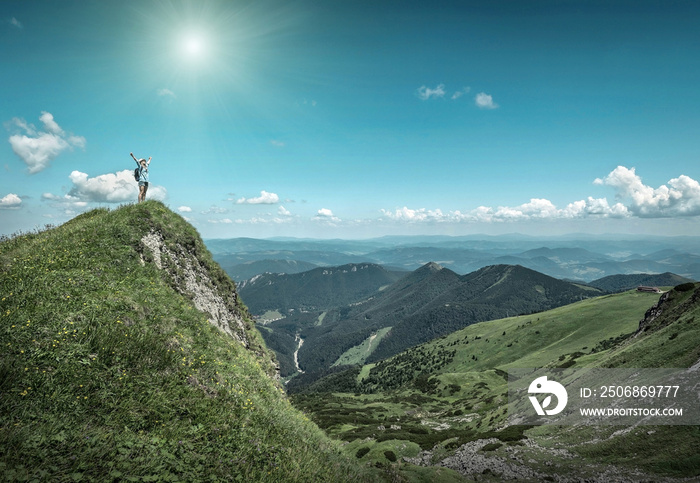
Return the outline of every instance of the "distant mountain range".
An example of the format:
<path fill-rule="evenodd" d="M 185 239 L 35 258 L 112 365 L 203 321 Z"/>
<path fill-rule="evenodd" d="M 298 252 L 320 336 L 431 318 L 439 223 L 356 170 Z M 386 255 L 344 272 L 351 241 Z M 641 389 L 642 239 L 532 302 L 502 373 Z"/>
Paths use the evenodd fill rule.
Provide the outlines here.
<path fill-rule="evenodd" d="M 669 272 L 694 280 L 700 279 L 700 237 L 637 237 L 633 236 L 619 237 L 580 234 L 564 237 L 530 237 L 521 235 L 448 237 L 442 236 L 390 237 L 362 240 L 273 239 L 263 240 L 244 238 L 205 240 L 216 261 L 231 277 L 240 282 L 261 273 L 297 273 L 321 266 L 338 266 L 350 263 L 370 263 L 412 271 L 432 261 L 461 274 L 470 273 L 485 266 L 503 264 L 520 265 L 556 278 L 588 282 L 611 275 L 628 274 L 659 274 Z"/>
<path fill-rule="evenodd" d="M 269 347 L 277 352 L 283 377 L 301 370 L 314 373 L 348 360 L 360 362 L 378 360 L 395 354 L 407 348 L 462 328 L 475 322 L 542 311 L 602 294 L 601 289 L 559 280 L 521 266 L 507 265 L 489 266 L 462 276 L 431 261 L 415 271 L 402 274 L 386 270 L 376 265 L 347 265 L 335 268 L 317 269 L 299 274 L 287 275 L 264 274 L 240 285 L 240 297 L 254 314 L 276 310 L 281 318 L 260 328 Z M 295 351 L 299 367 L 293 361 Z M 299 338 L 303 339 L 303 347 L 298 342 Z"/>

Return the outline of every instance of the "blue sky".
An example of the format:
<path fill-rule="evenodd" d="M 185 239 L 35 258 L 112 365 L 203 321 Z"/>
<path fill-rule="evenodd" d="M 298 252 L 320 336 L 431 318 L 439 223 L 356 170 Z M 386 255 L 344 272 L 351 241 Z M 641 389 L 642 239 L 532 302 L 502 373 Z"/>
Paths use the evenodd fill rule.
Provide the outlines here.
<path fill-rule="evenodd" d="M 204 237 L 275 236 L 362 238 L 392 234 L 607 233 L 700 234 L 700 32 L 700 3 L 692 1 L 454 1 L 214 1 L 210 2 L 130 1 L 5 1 L 0 4 L 0 123 L 0 234 L 63 223 L 85 210 L 137 201 L 130 151 L 138 157 L 151 157 L 149 198 L 160 199 L 189 220 Z"/>

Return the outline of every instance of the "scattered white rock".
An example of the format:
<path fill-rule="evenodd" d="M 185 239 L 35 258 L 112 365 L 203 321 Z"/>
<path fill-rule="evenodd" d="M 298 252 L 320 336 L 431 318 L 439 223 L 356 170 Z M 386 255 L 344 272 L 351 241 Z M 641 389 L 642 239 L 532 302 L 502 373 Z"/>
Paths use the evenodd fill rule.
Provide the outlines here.
<path fill-rule="evenodd" d="M 155 266 L 161 270 L 166 270 L 173 279 L 177 290 L 190 298 L 197 309 L 210 315 L 209 322 L 247 347 L 248 343 L 242 317 L 229 307 L 233 305 L 229 297 L 235 297 L 235 294 L 223 294 L 219 293 L 204 267 L 199 262 L 195 256 L 189 253 L 181 246 L 177 245 L 174 251 L 167 247 L 161 234 L 157 232 L 151 232 L 141 239 L 142 244 L 151 251 Z M 164 267 L 163 259 L 165 255 L 173 266 Z M 228 305 L 225 297 L 229 298 Z"/>

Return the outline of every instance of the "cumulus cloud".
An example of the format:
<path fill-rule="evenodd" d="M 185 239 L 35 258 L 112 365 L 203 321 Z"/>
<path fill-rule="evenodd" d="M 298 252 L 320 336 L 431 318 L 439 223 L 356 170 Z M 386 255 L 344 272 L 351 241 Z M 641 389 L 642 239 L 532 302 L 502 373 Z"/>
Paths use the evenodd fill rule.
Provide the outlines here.
<path fill-rule="evenodd" d="M 23 28 L 23 24 L 18 20 L 14 17 L 12 17 L 9 22 L 12 25 L 17 28 L 21 29 Z"/>
<path fill-rule="evenodd" d="M 598 216 L 614 218 L 621 218 L 630 216 L 629 210 L 621 203 L 616 203 L 611 206 L 606 198 L 596 199 L 592 197 L 588 197 L 587 199 L 573 202 L 568 204 L 567 207 L 559 212 L 561 218 L 576 218 L 592 216 Z"/>
<path fill-rule="evenodd" d="M 620 204 L 610 207 L 605 199 L 597 200 L 589 197 L 588 199 L 571 203 L 562 209 L 557 208 L 550 200 L 539 198 L 533 198 L 528 202 L 514 207 L 504 206 L 494 207 L 480 206 L 472 210 L 465 212 L 458 210 L 445 212 L 440 209 L 429 210 L 424 208 L 412 209 L 405 206 L 394 211 L 382 209 L 381 212 L 383 216 L 391 220 L 412 223 L 430 222 L 435 223 L 458 222 L 485 222 L 489 223 L 512 222 L 534 220 L 549 220 L 579 218 L 588 216 L 617 217 L 627 216 L 627 210 Z"/>
<path fill-rule="evenodd" d="M 482 109 L 495 109 L 499 107 L 493 100 L 492 96 L 482 92 L 475 95 L 475 102 L 476 106 Z"/>
<path fill-rule="evenodd" d="M 10 193 L 0 199 L 0 209 L 6 209 L 19 208 L 22 202 L 19 196 L 13 193 Z"/>
<path fill-rule="evenodd" d="M 138 186 L 134 179 L 132 170 L 126 170 L 100 175 L 91 178 L 85 173 L 75 170 L 69 176 L 72 186 L 66 195 L 62 197 L 48 193 L 43 194 L 41 199 L 84 207 L 88 202 L 98 202 L 115 203 L 135 201 L 138 195 Z M 150 184 L 147 194 L 147 198 L 163 201 L 167 193 L 164 187 Z"/>
<path fill-rule="evenodd" d="M 179 208 L 178 206 L 178 211 L 182 213 L 187 213 L 192 212 L 192 208 L 188 206 L 180 206 Z"/>
<path fill-rule="evenodd" d="M 274 193 L 270 193 L 262 190 L 259 197 L 249 198 L 242 197 L 235 202 L 238 204 L 274 204 L 279 202 L 279 196 Z"/>
<path fill-rule="evenodd" d="M 440 209 L 434 210 L 428 210 L 424 208 L 418 209 L 411 209 L 405 206 L 402 208 L 398 209 L 393 212 L 382 209 L 381 212 L 387 217 L 394 220 L 412 222 L 435 221 L 441 220 L 445 217 Z"/>
<path fill-rule="evenodd" d="M 132 172 L 129 170 L 125 170 L 115 173 L 104 174 L 91 178 L 85 173 L 76 170 L 72 172 L 69 177 L 73 185 L 68 194 L 84 201 L 111 202 L 122 202 L 132 200 L 137 192 Z"/>
<path fill-rule="evenodd" d="M 643 184 L 641 177 L 637 175 L 634 168 L 627 168 L 623 166 L 619 166 L 604 178 L 595 180 L 595 184 L 610 186 L 616 189 L 616 197 L 627 204 L 628 210 L 633 214 L 640 217 L 654 218 L 678 216 L 691 216 L 700 215 L 700 183 L 685 175 L 669 180 L 667 184 L 656 188 Z"/>
<path fill-rule="evenodd" d="M 30 174 L 38 173 L 48 167 L 51 161 L 64 151 L 75 147 L 84 148 L 86 143 L 85 138 L 67 133 L 56 123 L 52 114 L 44 111 L 39 118 L 45 128 L 41 130 L 19 118 L 13 118 L 7 125 L 9 129 L 13 128 L 21 132 L 13 134 L 9 137 L 9 142 L 14 152 L 27 166 Z"/>
<path fill-rule="evenodd" d="M 315 215 L 313 219 L 320 222 L 329 224 L 333 224 L 337 223 L 341 221 L 341 219 L 337 217 L 333 214 L 332 210 L 325 208 L 323 208 L 318 210 L 317 214 Z"/>
<path fill-rule="evenodd" d="M 588 197 L 584 199 L 568 203 L 565 207 L 559 208 L 548 199 L 536 198 L 517 206 L 505 206 L 493 207 L 481 206 L 466 212 L 457 210 L 445 212 L 439 209 L 430 210 L 424 208 L 414 209 L 405 207 L 393 210 L 380 210 L 385 219 L 408 223 L 477 222 L 497 223 L 536 220 L 556 220 L 586 218 L 618 218 L 641 217 L 651 218 L 693 216 L 700 216 L 700 183 L 685 175 L 669 180 L 667 184 L 655 189 L 644 184 L 633 168 L 619 166 L 606 177 L 596 179 L 593 184 L 615 187 L 617 201 L 612 204 L 605 198 Z"/>
<path fill-rule="evenodd" d="M 287 217 L 292 215 L 291 212 L 286 209 L 282 206 L 280 205 L 278 209 L 278 215 Z"/>
<path fill-rule="evenodd" d="M 424 85 L 417 89 L 417 93 L 418 97 L 422 100 L 427 100 L 431 98 L 441 98 L 445 96 L 445 84 L 440 84 L 434 89 L 429 88 Z"/>

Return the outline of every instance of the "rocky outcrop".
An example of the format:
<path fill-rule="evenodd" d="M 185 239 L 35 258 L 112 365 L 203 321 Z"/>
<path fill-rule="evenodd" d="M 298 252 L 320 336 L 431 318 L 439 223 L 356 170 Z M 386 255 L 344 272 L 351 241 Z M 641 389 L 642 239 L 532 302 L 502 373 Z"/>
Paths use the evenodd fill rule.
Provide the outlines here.
<path fill-rule="evenodd" d="M 211 279 L 206 268 L 200 262 L 195 255 L 190 253 L 180 245 L 176 245 L 172 248 L 167 246 L 161 232 L 150 232 L 141 239 L 141 243 L 152 254 L 152 261 L 158 269 L 166 271 L 175 290 L 191 299 L 197 309 L 209 314 L 209 322 L 247 347 L 249 345 L 244 326 L 244 321 L 236 305 L 236 293 L 223 293 Z M 147 260 L 141 255 L 141 260 L 144 265 Z"/>
<path fill-rule="evenodd" d="M 634 336 L 636 337 L 643 333 L 660 329 L 682 318 L 689 312 L 693 310 L 700 302 L 700 285 L 695 283 L 685 283 L 677 286 L 662 295 L 657 302 L 645 314 L 644 318 L 640 321 L 638 329 Z"/>
<path fill-rule="evenodd" d="M 623 483 L 635 483 L 652 481 L 669 483 L 690 480 L 656 476 L 652 477 L 639 471 L 628 468 L 622 468 L 611 465 L 592 463 L 582 463 L 582 470 L 587 474 L 573 475 L 564 475 L 558 468 L 563 460 L 577 460 L 581 463 L 581 456 L 562 447 L 541 446 L 531 439 L 525 439 L 518 445 L 505 444 L 495 438 L 481 439 L 464 444 L 451 455 L 441 459 L 432 451 L 422 451 L 415 458 L 404 457 L 403 460 L 419 466 L 440 466 L 452 469 L 471 480 L 480 481 L 525 481 L 529 482 L 554 481 L 561 483 L 608 483 L 612 482 Z"/>
<path fill-rule="evenodd" d="M 465 444 L 456 450 L 454 454 L 438 462 L 437 465 L 453 469 L 463 475 L 472 478 L 487 474 L 497 477 L 502 480 L 515 480 L 542 481 L 543 475 L 526 466 L 513 452 L 513 448 L 507 447 L 511 457 L 507 458 L 490 454 L 483 449 L 488 445 L 501 445 L 500 441 L 494 438 L 473 441 Z M 417 465 L 428 466 L 432 464 L 433 455 L 431 451 L 422 451 L 416 458 L 403 458 L 409 462 Z"/>
<path fill-rule="evenodd" d="M 659 299 L 651 308 L 646 311 L 644 318 L 640 321 L 639 326 L 634 336 L 635 337 L 644 332 L 650 327 L 653 321 L 661 315 L 664 311 L 665 303 L 669 300 L 670 296 L 670 292 L 665 292 Z"/>

